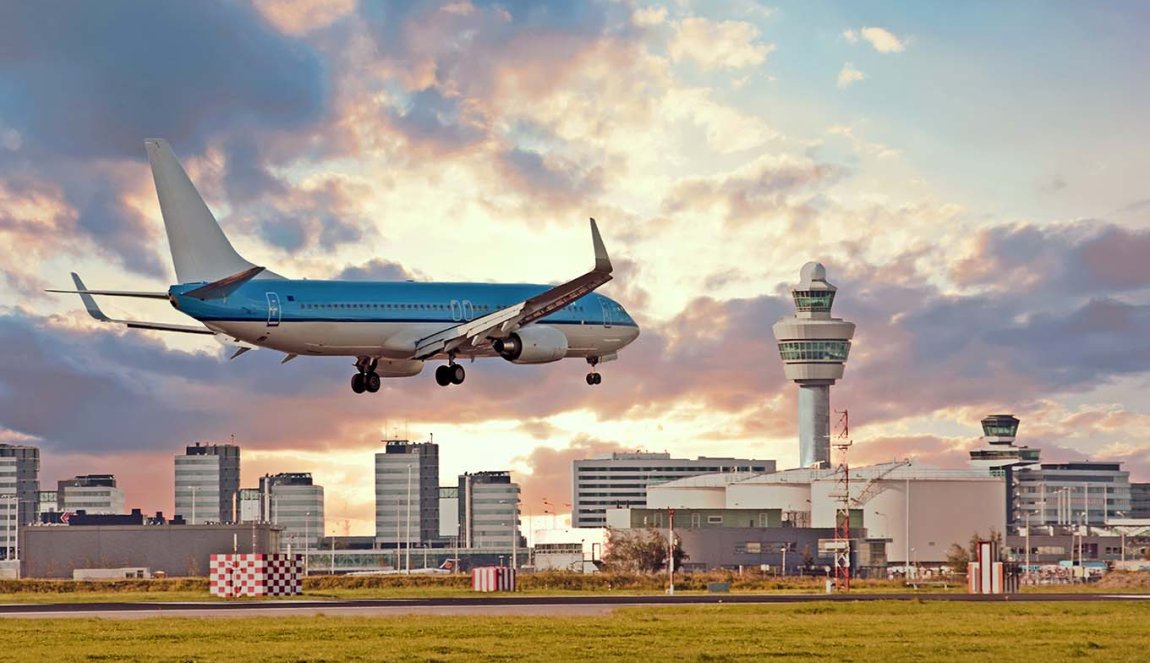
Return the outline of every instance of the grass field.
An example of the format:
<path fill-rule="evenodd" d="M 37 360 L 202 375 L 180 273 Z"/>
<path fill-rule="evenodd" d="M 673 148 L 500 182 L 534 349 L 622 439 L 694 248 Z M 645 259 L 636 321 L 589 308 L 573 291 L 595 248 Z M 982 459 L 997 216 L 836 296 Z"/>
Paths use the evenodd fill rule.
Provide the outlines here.
<path fill-rule="evenodd" d="M 394 660 L 451 661 L 490 660 L 604 661 L 631 660 L 751 661 L 775 657 L 798 661 L 1039 661 L 1046 663 L 1068 660 L 1143 661 L 1150 646 L 1150 602 L 1132 601 L 1119 603 L 838 603 L 768 606 L 716 606 L 623 609 L 605 617 L 329 617 L 105 620 L 91 619 L 0 620 L 0 661 L 54 660 L 295 661 Z"/>

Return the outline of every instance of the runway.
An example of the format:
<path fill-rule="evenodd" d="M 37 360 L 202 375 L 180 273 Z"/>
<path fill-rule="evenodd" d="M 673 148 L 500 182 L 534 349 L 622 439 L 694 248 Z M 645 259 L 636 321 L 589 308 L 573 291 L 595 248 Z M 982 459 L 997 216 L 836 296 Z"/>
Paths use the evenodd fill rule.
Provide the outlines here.
<path fill-rule="evenodd" d="M 1010 595 L 904 594 L 839 594 L 835 595 L 797 594 L 715 594 L 630 596 L 557 596 L 509 595 L 416 599 L 329 600 L 288 600 L 284 599 L 189 602 L 133 602 L 10 604 L 0 605 L 0 618 L 106 618 L 123 619 L 197 617 L 315 616 L 320 614 L 334 616 L 473 615 L 579 616 L 608 614 L 616 609 L 628 607 L 659 607 L 701 605 L 769 605 L 830 601 L 861 602 L 884 601 L 1031 602 L 1078 602 L 1150 600 L 1150 595 L 1092 594 L 1018 594 Z"/>

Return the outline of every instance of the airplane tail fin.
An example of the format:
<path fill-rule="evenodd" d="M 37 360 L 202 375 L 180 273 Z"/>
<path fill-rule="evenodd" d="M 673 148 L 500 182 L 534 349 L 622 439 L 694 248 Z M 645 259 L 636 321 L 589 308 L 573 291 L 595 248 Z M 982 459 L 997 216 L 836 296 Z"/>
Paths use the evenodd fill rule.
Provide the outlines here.
<path fill-rule="evenodd" d="M 166 141 L 159 139 L 150 139 L 145 142 L 177 277 L 179 283 L 212 282 L 257 267 L 237 254 Z M 275 274 L 264 272 L 262 278 L 277 278 Z"/>

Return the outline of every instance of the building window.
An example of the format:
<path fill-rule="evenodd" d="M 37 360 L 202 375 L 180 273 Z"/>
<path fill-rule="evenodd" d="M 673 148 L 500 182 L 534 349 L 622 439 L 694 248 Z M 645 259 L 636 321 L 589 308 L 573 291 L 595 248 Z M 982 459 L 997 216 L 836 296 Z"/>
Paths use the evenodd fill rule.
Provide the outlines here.
<path fill-rule="evenodd" d="M 707 518 L 707 523 L 710 525 L 721 525 L 723 522 L 723 515 L 709 515 Z"/>

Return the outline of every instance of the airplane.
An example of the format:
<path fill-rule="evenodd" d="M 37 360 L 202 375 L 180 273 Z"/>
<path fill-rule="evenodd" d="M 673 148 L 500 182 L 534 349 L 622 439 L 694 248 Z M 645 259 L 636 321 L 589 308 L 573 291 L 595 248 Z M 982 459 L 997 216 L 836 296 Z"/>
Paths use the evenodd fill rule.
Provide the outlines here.
<path fill-rule="evenodd" d="M 498 357 L 515 364 L 544 364 L 567 358 L 582 358 L 591 366 L 585 380 L 589 386 L 602 383 L 597 365 L 617 358 L 619 351 L 640 336 L 638 324 L 619 303 L 593 291 L 611 280 L 613 268 L 594 218 L 590 223 L 595 262 L 592 270 L 560 285 L 309 280 L 290 279 L 247 261 L 235 250 L 165 140 L 151 138 L 145 142 L 178 282 L 165 292 L 89 290 L 76 273 L 71 274 L 76 290 L 48 290 L 57 293 L 78 294 L 89 314 L 98 321 L 146 330 L 209 335 L 235 350 L 230 360 L 258 347 L 284 352 L 283 364 L 300 356 L 346 356 L 355 358 L 351 388 L 356 394 L 378 392 L 383 378 L 411 377 L 420 374 L 426 362 L 447 361 L 436 368 L 435 379 L 440 386 L 463 384 L 467 372 L 457 360 Z M 162 299 L 200 324 L 190 325 L 112 319 L 96 303 L 97 296 Z"/>

